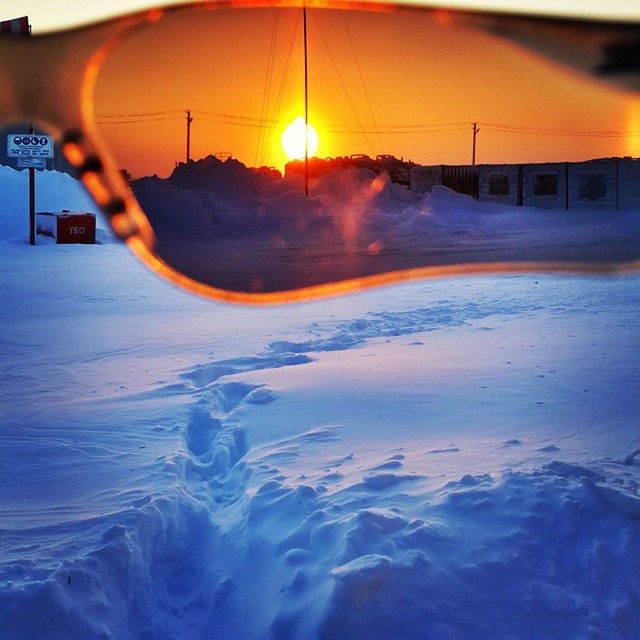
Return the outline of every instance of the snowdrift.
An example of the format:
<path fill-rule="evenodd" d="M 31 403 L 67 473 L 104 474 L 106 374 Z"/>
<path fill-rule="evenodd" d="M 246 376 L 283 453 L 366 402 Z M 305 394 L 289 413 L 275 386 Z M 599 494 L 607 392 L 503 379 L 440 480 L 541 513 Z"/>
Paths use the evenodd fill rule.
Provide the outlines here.
<path fill-rule="evenodd" d="M 516 262 L 624 264 L 640 258 L 640 217 L 634 212 L 544 210 L 478 202 L 439 185 L 422 198 L 391 182 L 387 174 L 378 175 L 367 169 L 348 168 L 325 175 L 311 182 L 309 198 L 304 196 L 300 176 L 282 179 L 261 175 L 232 159 L 222 161 L 210 156 L 204 160 L 179 165 L 168 179 L 146 178 L 134 182 L 133 190 L 157 231 L 157 251 L 165 261 L 194 278 L 224 289 L 266 291 L 296 288 L 403 269 L 458 264 Z"/>
<path fill-rule="evenodd" d="M 78 181 L 65 173 L 54 171 L 36 171 L 36 211 L 59 212 L 65 210 L 97 214 L 96 223 L 96 240 L 102 243 L 112 241 L 113 237 L 97 206 Z M 28 170 L 18 170 L 5 166 L 0 166 L 0 193 L 2 197 L 0 224 L 0 240 L 11 240 L 19 242 L 28 242 L 29 233 Z M 48 243 L 48 239 L 38 236 L 37 242 Z"/>

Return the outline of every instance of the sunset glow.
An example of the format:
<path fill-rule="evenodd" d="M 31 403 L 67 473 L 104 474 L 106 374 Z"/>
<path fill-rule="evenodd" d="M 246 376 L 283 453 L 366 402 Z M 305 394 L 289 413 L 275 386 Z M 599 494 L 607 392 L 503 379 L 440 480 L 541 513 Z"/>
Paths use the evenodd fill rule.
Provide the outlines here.
<path fill-rule="evenodd" d="M 316 155 L 319 141 L 317 132 L 311 124 L 307 124 L 307 140 L 305 140 L 305 123 L 303 118 L 299 116 L 287 127 L 283 133 L 281 140 L 283 150 L 289 160 L 293 160 L 304 159 L 306 150 L 309 157 Z"/>
<path fill-rule="evenodd" d="M 640 99 L 636 98 L 629 99 L 628 108 L 628 113 L 627 128 L 629 134 L 626 140 L 626 154 L 635 157 L 640 156 L 640 135 L 637 133 L 640 132 Z"/>
<path fill-rule="evenodd" d="M 479 122 L 476 159 L 480 163 L 562 162 L 637 154 L 637 120 L 637 106 L 628 95 L 522 50 L 491 35 L 437 22 L 431 14 L 314 10 L 309 13 L 308 43 L 309 59 L 309 120 L 317 126 L 309 138 L 309 156 L 330 157 L 389 154 L 426 165 L 470 163 L 472 147 L 472 122 Z M 95 97 L 97 127 L 120 164 L 136 177 L 155 174 L 167 177 L 177 161 L 184 161 L 186 148 L 186 108 L 191 109 L 190 154 L 194 160 L 224 151 L 248 166 L 274 166 L 283 172 L 287 160 L 304 157 L 304 76 L 301 16 L 297 9 L 212 10 L 172 14 L 119 42 L 109 53 L 98 75 Z M 180 46 L 189 32 L 189 48 Z M 608 135 L 586 135 L 603 130 Z"/>

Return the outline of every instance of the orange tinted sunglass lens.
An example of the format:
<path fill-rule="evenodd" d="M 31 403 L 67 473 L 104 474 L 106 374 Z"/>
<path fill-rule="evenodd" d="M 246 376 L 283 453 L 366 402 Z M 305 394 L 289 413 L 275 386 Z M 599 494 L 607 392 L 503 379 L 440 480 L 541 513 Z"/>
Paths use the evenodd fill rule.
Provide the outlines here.
<path fill-rule="evenodd" d="M 304 15 L 301 9 L 256 9 L 174 12 L 123 39 L 109 53 L 100 71 L 95 91 L 96 124 L 120 164 L 130 175 L 132 188 L 156 235 L 155 257 L 182 275 L 206 286 L 233 292 L 270 293 L 432 274 L 465 271 L 526 270 L 612 270 L 636 266 L 640 257 L 640 161 L 640 127 L 637 97 L 605 86 L 488 35 L 427 11 L 382 12 L 307 10 L 306 71 L 307 101 L 305 109 Z"/>

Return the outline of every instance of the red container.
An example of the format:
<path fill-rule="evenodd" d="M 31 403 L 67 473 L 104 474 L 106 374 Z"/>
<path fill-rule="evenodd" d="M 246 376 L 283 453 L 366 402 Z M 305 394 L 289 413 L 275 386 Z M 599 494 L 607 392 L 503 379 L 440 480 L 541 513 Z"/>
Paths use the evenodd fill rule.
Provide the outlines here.
<path fill-rule="evenodd" d="M 80 213 L 61 213 L 57 215 L 57 225 L 56 240 L 58 244 L 69 243 L 75 243 L 94 244 L 96 235 L 96 218 L 94 214 Z"/>

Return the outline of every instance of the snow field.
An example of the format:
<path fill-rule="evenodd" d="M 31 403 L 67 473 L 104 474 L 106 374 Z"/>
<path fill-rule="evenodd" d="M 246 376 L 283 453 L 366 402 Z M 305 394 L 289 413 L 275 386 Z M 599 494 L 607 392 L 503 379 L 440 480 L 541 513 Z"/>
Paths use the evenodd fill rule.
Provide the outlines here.
<path fill-rule="evenodd" d="M 263 309 L 226 306 L 190 297 L 149 275 L 118 245 L 31 248 L 12 239 L 0 242 L 2 292 L 0 357 L 0 638 L 11 640 L 87 638 L 116 639 L 293 638 L 634 639 L 640 622 L 640 450 L 637 352 L 640 346 L 638 276 L 611 278 L 520 276 L 450 278 L 386 288 L 337 299 Z M 65 202 L 85 196 L 66 184 Z"/>

